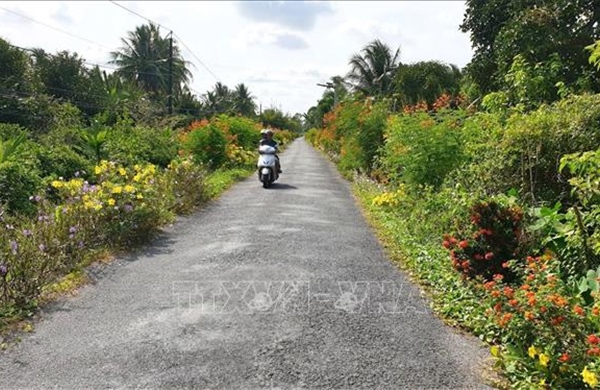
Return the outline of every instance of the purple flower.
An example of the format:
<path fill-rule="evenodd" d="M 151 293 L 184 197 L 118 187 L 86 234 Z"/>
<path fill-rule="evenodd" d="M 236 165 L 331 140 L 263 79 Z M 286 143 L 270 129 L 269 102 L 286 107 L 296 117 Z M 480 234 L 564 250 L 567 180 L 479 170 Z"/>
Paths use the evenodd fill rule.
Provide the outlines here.
<path fill-rule="evenodd" d="M 127 204 L 123 206 L 124 211 L 129 212 L 133 211 L 133 206 L 132 206 L 128 204 Z"/>
<path fill-rule="evenodd" d="M 45 252 L 46 247 L 45 246 L 44 244 L 40 244 L 38 247 L 41 252 Z"/>
<path fill-rule="evenodd" d="M 69 230 L 70 233 L 73 234 L 77 232 L 77 228 L 75 226 L 71 226 Z"/>
<path fill-rule="evenodd" d="M 0 264 L 0 277 L 4 278 L 6 276 L 8 269 L 7 271 L 7 266 L 3 264 Z"/>
<path fill-rule="evenodd" d="M 78 244 L 78 248 L 80 248 L 80 249 L 84 247 L 84 243 L 83 241 L 79 241 Z"/>
<path fill-rule="evenodd" d="M 17 254 L 18 246 L 17 242 L 13 240 L 11 240 L 10 243 L 12 254 L 15 255 Z"/>
<path fill-rule="evenodd" d="M 30 231 L 32 230 L 26 229 L 23 230 L 23 235 L 26 237 L 32 236 L 34 234 Z"/>

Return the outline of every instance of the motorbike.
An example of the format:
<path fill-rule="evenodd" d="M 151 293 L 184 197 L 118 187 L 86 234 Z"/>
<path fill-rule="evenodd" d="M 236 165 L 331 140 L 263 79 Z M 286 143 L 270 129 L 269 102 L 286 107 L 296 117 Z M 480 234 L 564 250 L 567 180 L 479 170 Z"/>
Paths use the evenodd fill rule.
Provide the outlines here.
<path fill-rule="evenodd" d="M 277 149 L 271 146 L 267 145 L 261 145 L 259 148 L 259 157 L 257 165 L 259 181 L 263 183 L 263 188 L 268 188 L 272 183 L 278 179 L 279 174 L 277 169 L 276 160 L 276 155 Z"/>

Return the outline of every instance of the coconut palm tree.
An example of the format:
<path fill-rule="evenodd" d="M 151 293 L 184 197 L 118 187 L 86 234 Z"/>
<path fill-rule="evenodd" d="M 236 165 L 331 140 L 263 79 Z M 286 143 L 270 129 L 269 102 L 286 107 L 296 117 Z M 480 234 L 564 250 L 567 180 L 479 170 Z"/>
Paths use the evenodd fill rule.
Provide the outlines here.
<path fill-rule="evenodd" d="M 235 112 L 244 116 L 248 117 L 252 117 L 256 115 L 256 105 L 254 101 L 253 97 L 247 87 L 243 83 L 239 83 L 235 88 L 233 95 L 233 103 Z"/>
<path fill-rule="evenodd" d="M 111 63 L 116 64 L 119 68 L 117 72 L 123 78 L 134 81 L 153 96 L 162 96 L 168 94 L 170 39 L 161 36 L 158 25 L 151 24 L 138 26 L 134 31 L 128 32 L 127 38 L 121 39 L 123 45 L 119 51 L 111 53 L 112 58 Z M 174 94 L 176 95 L 180 92 L 183 85 L 187 85 L 193 76 L 188 68 L 190 63 L 184 60 L 176 43 L 173 42 L 172 78 Z"/>
<path fill-rule="evenodd" d="M 360 53 L 354 54 L 349 63 L 351 70 L 346 77 L 352 84 L 354 90 L 367 96 L 383 96 L 390 92 L 394 73 L 400 64 L 399 59 L 400 48 L 393 52 L 388 45 L 377 39 L 364 46 Z"/>

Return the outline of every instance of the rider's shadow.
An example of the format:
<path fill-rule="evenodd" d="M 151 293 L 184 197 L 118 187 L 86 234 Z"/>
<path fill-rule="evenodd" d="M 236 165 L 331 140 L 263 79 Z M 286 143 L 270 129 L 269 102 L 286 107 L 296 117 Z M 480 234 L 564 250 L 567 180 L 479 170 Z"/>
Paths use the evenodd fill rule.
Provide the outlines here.
<path fill-rule="evenodd" d="M 279 183 L 275 182 L 274 184 L 273 182 L 269 188 L 273 189 L 282 190 L 294 190 L 298 188 L 295 186 L 283 183 Z"/>

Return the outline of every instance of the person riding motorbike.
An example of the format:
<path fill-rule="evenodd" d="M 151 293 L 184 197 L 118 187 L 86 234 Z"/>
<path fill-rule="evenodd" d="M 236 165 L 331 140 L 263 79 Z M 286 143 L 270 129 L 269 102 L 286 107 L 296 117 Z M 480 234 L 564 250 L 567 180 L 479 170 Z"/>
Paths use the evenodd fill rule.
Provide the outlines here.
<path fill-rule="evenodd" d="M 266 145 L 270 146 L 278 150 L 278 144 L 273 138 L 273 131 L 270 129 L 263 129 L 261 132 L 262 139 L 261 140 L 259 146 Z M 280 162 L 279 158 L 277 154 L 275 154 L 276 161 L 276 165 L 278 170 L 278 173 L 282 173 Z"/>

